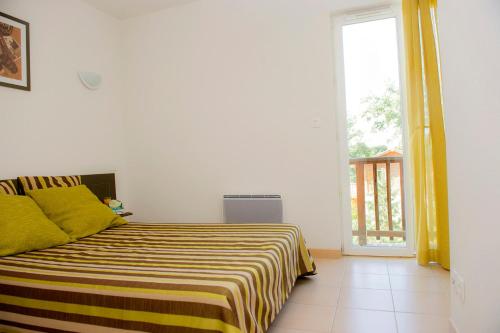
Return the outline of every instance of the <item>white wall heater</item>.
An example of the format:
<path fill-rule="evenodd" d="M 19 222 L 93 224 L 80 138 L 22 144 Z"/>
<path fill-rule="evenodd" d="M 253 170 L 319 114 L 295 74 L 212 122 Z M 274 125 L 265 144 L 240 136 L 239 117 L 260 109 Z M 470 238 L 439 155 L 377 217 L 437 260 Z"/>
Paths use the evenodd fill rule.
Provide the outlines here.
<path fill-rule="evenodd" d="M 225 223 L 235 224 L 248 223 L 283 223 L 283 216 L 282 199 L 281 195 L 224 195 L 224 219 Z"/>

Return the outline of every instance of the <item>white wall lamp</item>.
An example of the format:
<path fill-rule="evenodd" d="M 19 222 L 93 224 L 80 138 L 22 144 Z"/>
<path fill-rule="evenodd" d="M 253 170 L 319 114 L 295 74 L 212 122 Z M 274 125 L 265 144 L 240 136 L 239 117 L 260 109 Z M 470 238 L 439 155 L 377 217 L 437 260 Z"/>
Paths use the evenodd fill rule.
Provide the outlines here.
<path fill-rule="evenodd" d="M 91 90 L 96 90 L 100 87 L 102 80 L 102 78 L 100 74 L 92 72 L 78 72 L 78 75 L 80 79 L 84 86 Z"/>

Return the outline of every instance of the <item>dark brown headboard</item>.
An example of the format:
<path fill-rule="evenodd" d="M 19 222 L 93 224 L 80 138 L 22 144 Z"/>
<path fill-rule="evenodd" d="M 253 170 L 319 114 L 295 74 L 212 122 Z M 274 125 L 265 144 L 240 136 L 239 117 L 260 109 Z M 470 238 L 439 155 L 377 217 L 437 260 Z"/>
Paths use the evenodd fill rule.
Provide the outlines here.
<path fill-rule="evenodd" d="M 83 175 L 81 176 L 82 180 L 82 184 L 86 185 L 101 201 L 108 196 L 112 199 L 116 199 L 116 189 L 115 176 L 114 172 L 109 174 L 105 174 Z"/>
<path fill-rule="evenodd" d="M 86 185 L 101 201 L 107 197 L 111 197 L 112 199 L 116 199 L 116 192 L 115 173 L 111 173 L 107 174 L 81 175 L 82 180 L 82 184 Z M 19 194 L 23 195 L 24 193 L 23 189 L 20 183 L 17 179 L 13 179 L 14 184 L 15 184 Z"/>

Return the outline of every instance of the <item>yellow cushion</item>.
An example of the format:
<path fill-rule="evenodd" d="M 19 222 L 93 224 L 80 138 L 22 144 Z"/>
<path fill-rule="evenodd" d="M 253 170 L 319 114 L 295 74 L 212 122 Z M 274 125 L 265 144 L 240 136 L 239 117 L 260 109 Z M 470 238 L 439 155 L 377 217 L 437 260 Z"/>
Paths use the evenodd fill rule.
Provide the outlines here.
<path fill-rule="evenodd" d="M 84 185 L 70 187 L 56 187 L 47 189 L 27 191 L 27 194 L 37 203 L 48 218 L 66 232 L 70 236 L 71 240 L 76 240 L 99 232 L 110 227 L 122 225 L 127 223 L 124 219 L 114 213 L 106 206 Z"/>
<path fill-rule="evenodd" d="M 55 187 L 70 187 L 77 186 L 82 184 L 81 180 L 81 176 L 26 176 L 21 177 L 17 177 L 25 192 L 30 190 L 45 189 Z"/>
<path fill-rule="evenodd" d="M 1 180 L 0 183 L 0 193 L 3 194 L 16 195 L 18 194 L 16 186 L 12 180 Z"/>
<path fill-rule="evenodd" d="M 4 256 L 61 245 L 69 242 L 69 237 L 56 225 L 48 219 L 34 201 L 30 197 L 0 194 L 0 256 Z"/>

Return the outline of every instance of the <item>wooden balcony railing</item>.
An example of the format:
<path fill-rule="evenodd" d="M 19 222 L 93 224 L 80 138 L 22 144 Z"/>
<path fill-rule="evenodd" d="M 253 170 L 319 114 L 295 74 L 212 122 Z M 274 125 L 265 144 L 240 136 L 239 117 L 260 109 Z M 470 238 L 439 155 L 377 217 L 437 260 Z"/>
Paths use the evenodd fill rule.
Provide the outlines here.
<path fill-rule="evenodd" d="M 351 193 L 352 204 L 356 205 L 357 215 L 357 230 L 353 230 L 353 236 L 358 236 L 359 245 L 363 246 L 367 244 L 367 237 L 375 237 L 378 241 L 382 237 L 388 237 L 391 242 L 396 238 L 406 239 L 406 223 L 405 218 L 404 195 L 403 157 L 395 156 L 388 157 L 376 157 L 351 159 L 350 163 L 355 175 L 355 185 L 353 182 Z M 367 227 L 367 192 L 371 193 L 371 189 L 373 194 L 373 211 L 370 211 L 370 215 L 375 219 Z M 399 190 L 396 196 L 401 196 L 398 198 L 394 198 L 392 181 L 393 182 L 396 175 L 399 180 Z M 381 206 L 379 184 L 385 182 L 384 190 L 381 195 L 386 195 L 383 199 L 385 207 Z M 394 201 L 398 204 L 397 225 L 393 219 L 393 205 Z M 379 171 L 385 169 L 385 179 L 379 180 Z M 381 208 L 386 212 L 383 217 L 384 222 L 384 228 L 382 228 L 381 221 Z"/>

